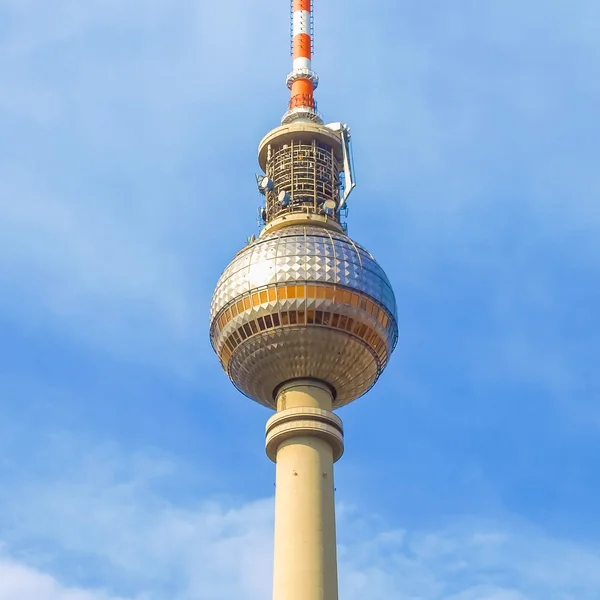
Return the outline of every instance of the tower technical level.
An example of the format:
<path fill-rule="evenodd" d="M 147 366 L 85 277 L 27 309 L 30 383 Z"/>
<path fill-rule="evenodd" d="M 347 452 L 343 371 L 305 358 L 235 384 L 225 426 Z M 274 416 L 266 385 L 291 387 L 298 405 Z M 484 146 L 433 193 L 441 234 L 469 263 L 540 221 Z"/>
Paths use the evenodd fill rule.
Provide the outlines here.
<path fill-rule="evenodd" d="M 324 125 L 313 96 L 319 79 L 312 69 L 313 29 L 313 0 L 291 0 L 293 69 L 286 79 L 292 96 L 280 126 L 270 131 L 259 144 L 258 161 L 262 172 L 257 178 L 259 190 L 265 197 L 260 213 L 262 233 L 237 254 L 220 277 L 212 300 L 210 334 L 212 346 L 231 381 L 246 396 L 277 411 L 266 426 L 266 452 L 276 465 L 275 526 L 273 600 L 338 600 L 333 464 L 342 456 L 344 446 L 342 421 L 332 411 L 362 396 L 373 386 L 384 369 L 395 346 L 398 337 L 396 303 L 389 280 L 370 253 L 347 236 L 342 218 L 350 192 L 354 189 L 349 128 L 341 123 Z"/>

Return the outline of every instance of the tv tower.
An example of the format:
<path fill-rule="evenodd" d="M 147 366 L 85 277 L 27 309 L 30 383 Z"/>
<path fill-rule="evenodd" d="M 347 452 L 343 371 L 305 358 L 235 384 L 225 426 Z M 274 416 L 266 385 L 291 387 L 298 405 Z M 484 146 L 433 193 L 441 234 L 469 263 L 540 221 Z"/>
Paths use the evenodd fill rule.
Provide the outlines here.
<path fill-rule="evenodd" d="M 397 341 L 396 301 L 390 282 L 371 254 L 346 235 L 347 199 L 354 187 L 349 128 L 341 123 L 324 124 L 313 96 L 319 80 L 311 65 L 313 42 L 313 0 L 291 0 L 293 69 L 286 79 L 292 98 L 279 126 L 269 132 L 258 145 L 258 160 L 262 173 L 256 177 L 264 201 L 258 212 L 262 229 L 233 259 L 218 281 L 211 305 L 210 341 L 232 383 L 246 396 L 276 411 L 266 424 L 266 453 L 276 465 L 273 600 L 338 600 L 333 464 L 342 456 L 344 446 L 342 421 L 333 411 L 364 395 L 375 383 L 385 367 Z"/>

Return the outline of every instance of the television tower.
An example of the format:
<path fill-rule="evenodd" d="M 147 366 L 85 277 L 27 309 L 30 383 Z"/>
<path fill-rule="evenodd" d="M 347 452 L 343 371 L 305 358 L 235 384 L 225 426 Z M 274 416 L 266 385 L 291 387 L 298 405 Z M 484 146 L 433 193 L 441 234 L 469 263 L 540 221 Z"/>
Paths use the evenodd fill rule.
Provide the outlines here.
<path fill-rule="evenodd" d="M 270 131 L 259 144 L 258 160 L 262 173 L 256 177 L 264 202 L 259 210 L 262 231 L 256 240 L 253 236 L 220 276 L 212 301 L 210 333 L 212 346 L 231 381 L 244 395 L 276 411 L 266 424 L 266 453 L 276 466 L 273 600 L 338 600 L 333 465 L 342 455 L 344 446 L 342 420 L 332 411 L 364 395 L 375 383 L 389 360 L 397 339 L 396 302 L 390 282 L 371 254 L 346 235 L 347 198 L 354 187 L 349 128 L 340 122 L 324 125 L 313 96 L 319 80 L 311 65 L 313 42 L 313 0 L 291 0 L 293 68 L 286 81 L 292 95 L 281 125 Z"/>

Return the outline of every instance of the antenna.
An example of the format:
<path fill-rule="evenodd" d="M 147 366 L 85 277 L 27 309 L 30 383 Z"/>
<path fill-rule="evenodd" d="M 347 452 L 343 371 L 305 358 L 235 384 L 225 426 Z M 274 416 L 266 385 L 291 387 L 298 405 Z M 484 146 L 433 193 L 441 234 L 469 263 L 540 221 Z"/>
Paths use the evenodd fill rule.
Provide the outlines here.
<path fill-rule="evenodd" d="M 325 210 L 331 212 L 336 209 L 336 203 L 334 200 L 328 199 L 323 204 Z"/>
<path fill-rule="evenodd" d="M 313 33 L 314 29 L 313 6 L 313 0 L 290 0 L 291 16 L 291 52 L 293 60 L 293 70 L 287 77 L 286 82 L 291 94 L 288 110 L 282 120 L 282 124 L 288 123 L 297 119 L 304 119 L 323 123 L 316 109 L 317 107 L 314 97 L 314 91 L 318 85 L 318 76 L 312 69 Z"/>
<path fill-rule="evenodd" d="M 351 141 L 350 128 L 346 125 L 339 122 L 327 124 L 327 128 L 337 132 L 341 135 L 342 143 L 342 154 L 344 181 L 344 192 L 339 205 L 339 209 L 343 208 L 346 204 L 348 197 L 355 187 L 356 183 L 354 178 Z"/>
<path fill-rule="evenodd" d="M 273 182 L 268 176 L 260 175 L 256 175 L 257 183 L 260 193 L 264 194 L 268 191 L 273 191 Z"/>

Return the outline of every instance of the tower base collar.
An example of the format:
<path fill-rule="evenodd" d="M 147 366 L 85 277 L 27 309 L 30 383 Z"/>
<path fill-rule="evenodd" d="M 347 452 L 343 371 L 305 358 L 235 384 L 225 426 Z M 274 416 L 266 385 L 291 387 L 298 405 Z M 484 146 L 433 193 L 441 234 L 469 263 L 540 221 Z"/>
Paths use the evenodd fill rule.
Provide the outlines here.
<path fill-rule="evenodd" d="M 271 461 L 276 462 L 277 449 L 282 442 L 297 436 L 315 436 L 325 440 L 330 444 L 333 450 L 333 458 L 335 463 L 342 456 L 344 448 L 343 437 L 343 428 L 341 420 L 333 412 L 311 407 L 298 407 L 278 412 L 268 420 L 266 428 L 266 452 Z"/>
<path fill-rule="evenodd" d="M 327 384 L 317 380 L 307 379 L 298 379 L 281 384 L 277 394 L 277 404 L 278 412 L 269 419 L 266 426 L 266 452 L 270 459 L 275 463 L 279 446 L 284 442 L 296 437 L 313 436 L 323 439 L 331 446 L 334 463 L 342 456 L 344 447 L 343 440 L 343 427 L 341 419 L 331 411 L 333 400 L 332 390 Z"/>

